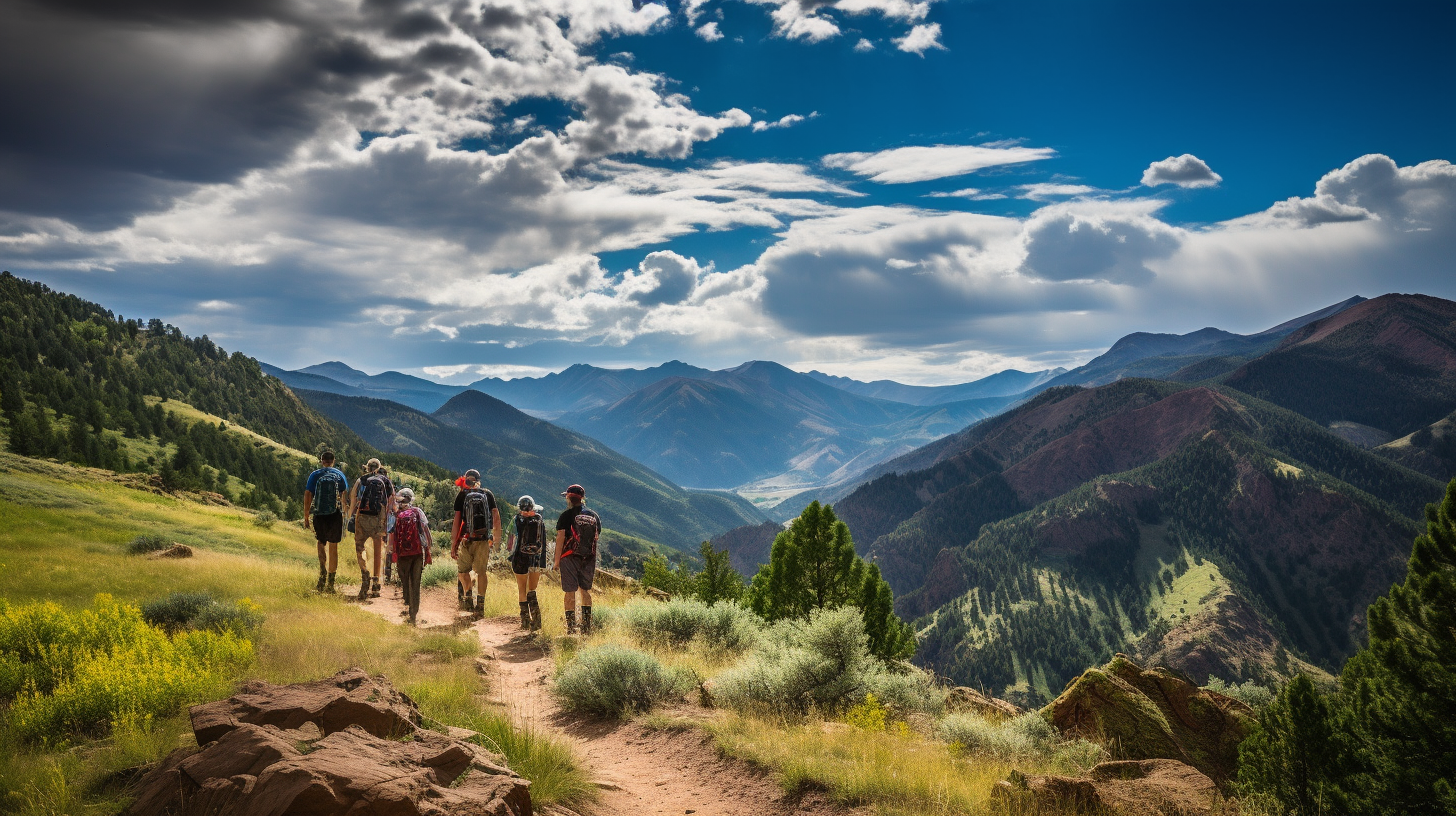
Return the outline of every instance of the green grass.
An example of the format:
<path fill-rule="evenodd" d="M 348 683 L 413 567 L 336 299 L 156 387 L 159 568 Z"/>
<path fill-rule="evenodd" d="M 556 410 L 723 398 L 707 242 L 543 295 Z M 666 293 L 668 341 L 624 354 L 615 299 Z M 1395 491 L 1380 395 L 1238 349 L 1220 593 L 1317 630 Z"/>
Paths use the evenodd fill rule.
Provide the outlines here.
<path fill-rule="evenodd" d="M 585 776 L 566 745 L 543 734 L 515 731 L 504 713 L 486 703 L 487 688 L 473 665 L 478 646 L 466 639 L 405 628 L 313 590 L 317 563 L 311 535 L 296 524 L 280 522 L 265 530 L 252 524 L 253 513 L 230 507 L 211 506 L 125 487 L 103 472 L 0 454 L 0 596 L 12 604 L 49 600 L 71 610 L 89 606 L 100 592 L 137 605 L 178 592 L 206 593 L 223 601 L 243 601 L 265 617 L 254 639 L 254 662 L 236 681 L 255 678 L 281 683 L 320 679 L 352 665 L 386 675 L 419 702 L 427 718 L 481 732 L 505 753 L 508 765 L 532 781 L 536 805 L 584 803 L 591 793 Z M 183 711 L 116 728 L 105 740 L 79 740 L 67 750 L 29 746 L 12 728 L 0 727 L 0 810 L 27 814 L 112 813 L 124 803 L 124 788 L 114 773 L 153 760 L 192 740 Z M 194 547 L 193 558 L 152 560 L 126 553 L 128 543 L 141 534 L 159 535 Z M 514 608 L 514 582 L 493 580 L 493 606 Z M 353 556 L 346 545 L 341 555 L 341 578 L 349 575 Z"/>

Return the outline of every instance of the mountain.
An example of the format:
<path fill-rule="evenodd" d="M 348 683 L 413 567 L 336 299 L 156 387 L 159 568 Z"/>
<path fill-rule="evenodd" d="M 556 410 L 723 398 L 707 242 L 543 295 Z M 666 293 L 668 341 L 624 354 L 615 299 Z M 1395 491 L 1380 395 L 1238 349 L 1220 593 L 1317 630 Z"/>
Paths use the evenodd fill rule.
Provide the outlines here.
<path fill-rule="evenodd" d="M 718 551 L 726 550 L 729 554 L 731 566 L 746 580 L 751 580 L 761 565 L 768 563 L 770 557 L 772 545 L 778 534 L 785 529 L 783 524 L 773 521 L 768 521 L 760 524 L 740 526 L 715 536 L 711 541 L 713 548 Z"/>
<path fill-rule="evenodd" d="M 1456 403 L 1456 303 L 1428 296 L 1391 294 L 1370 300 L 1302 327 L 1286 336 L 1275 350 L 1238 368 L 1223 379 L 1227 384 L 1303 414 L 1326 426 L 1342 420 L 1374 428 L 1399 437 L 1443 419 Z"/>
<path fill-rule="evenodd" d="M 1123 336 L 1106 352 L 1084 365 L 1045 381 L 1040 388 L 1068 385 L 1092 386 L 1103 385 L 1124 377 L 1161 378 L 1192 382 L 1226 373 L 1245 361 L 1275 348 L 1285 336 L 1306 325 L 1339 313 L 1363 302 L 1364 298 L 1357 296 L 1291 320 L 1252 335 L 1239 335 L 1211 327 L 1181 335 L 1139 332 Z"/>
<path fill-rule="evenodd" d="M 1303 658 L 1328 669 L 1354 650 L 1362 631 L 1364 607 L 1400 575 L 1422 506 L 1441 495 L 1441 483 L 1350 444 L 1305 417 L 1237 390 L 1131 378 L 1095 388 L 1059 387 L 900 461 L 915 460 L 923 466 L 880 475 L 834 505 L 863 554 L 876 562 L 897 593 L 897 610 L 916 617 L 925 636 L 917 659 L 960 682 L 1041 700 L 1086 666 L 1119 650 L 1159 656 L 1178 669 L 1213 672 L 1228 679 L 1284 677 Z"/>
<path fill-rule="evenodd" d="M 972 399 L 1015 396 L 1035 388 L 1066 372 L 1063 368 L 1026 373 L 1011 368 L 969 383 L 941 386 L 912 386 L 889 380 L 863 382 L 844 377 L 828 375 L 817 371 L 810 371 L 807 375 L 824 383 L 857 395 L 921 406 L 935 405 Z"/>
<path fill-rule="evenodd" d="M 1000 397 L 923 407 L 857 396 L 775 363 L 755 361 L 701 378 L 672 377 L 655 383 L 606 406 L 561 415 L 559 423 L 593 437 L 682 483 L 707 488 L 801 489 L 850 481 L 866 468 L 1005 409 L 1014 397 Z"/>
<path fill-rule="evenodd" d="M 509 380 L 486 378 L 470 384 L 469 388 L 488 394 L 541 418 L 553 419 L 567 412 L 586 410 L 613 403 L 636 391 L 672 377 L 706 379 L 712 372 L 674 360 L 659 366 L 645 369 L 606 369 L 584 364 L 576 364 L 559 373 L 548 374 L 539 378 L 520 378 Z"/>
<path fill-rule="evenodd" d="M 264 371 L 281 380 L 291 388 L 318 391 L 343 395 L 372 397 L 401 403 L 422 411 L 432 411 L 466 388 L 459 386 L 449 386 L 394 371 L 387 371 L 377 375 L 371 375 L 335 361 L 313 365 L 294 371 L 286 371 L 275 366 L 263 364 Z"/>
<path fill-rule="evenodd" d="M 558 494 L 572 482 L 586 485 L 589 505 L 600 512 L 610 529 L 687 550 L 725 530 L 763 520 L 751 505 L 735 496 L 683 490 L 650 470 L 591 439 L 534 418 L 494 398 L 475 391 L 462 392 L 430 415 L 390 401 L 312 391 L 298 392 L 313 407 L 343 423 L 381 450 L 415 455 L 459 472 L 473 467 L 481 471 L 483 483 L 508 504 L 526 493 L 548 508 L 565 509 Z"/>

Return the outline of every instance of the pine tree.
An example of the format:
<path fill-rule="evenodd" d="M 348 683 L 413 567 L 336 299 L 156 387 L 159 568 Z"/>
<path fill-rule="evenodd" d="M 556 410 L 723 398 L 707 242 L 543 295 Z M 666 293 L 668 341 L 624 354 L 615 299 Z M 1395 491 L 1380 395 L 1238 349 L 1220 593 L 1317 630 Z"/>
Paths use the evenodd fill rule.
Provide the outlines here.
<path fill-rule="evenodd" d="M 720 601 L 737 602 L 746 590 L 741 576 L 732 568 L 728 550 L 715 551 L 710 542 L 704 541 L 700 546 L 700 552 L 704 565 L 703 569 L 695 578 L 695 594 L 700 601 L 710 605 Z"/>
<path fill-rule="evenodd" d="M 748 606 L 770 622 L 791 618 L 806 619 L 816 610 L 853 606 L 861 609 L 874 653 L 882 659 L 904 658 L 914 654 L 915 641 L 907 626 L 893 613 L 893 594 L 876 567 L 858 558 L 847 526 L 837 518 L 832 509 L 815 501 L 773 542 L 769 564 L 762 565 L 745 593 Z"/>

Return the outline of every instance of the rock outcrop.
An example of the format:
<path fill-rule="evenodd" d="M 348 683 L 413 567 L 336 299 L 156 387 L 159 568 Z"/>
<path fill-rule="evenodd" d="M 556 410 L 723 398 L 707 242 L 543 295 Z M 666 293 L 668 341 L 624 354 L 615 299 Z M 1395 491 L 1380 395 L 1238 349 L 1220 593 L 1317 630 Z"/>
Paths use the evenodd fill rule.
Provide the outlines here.
<path fill-rule="evenodd" d="M 1253 724 L 1253 711 L 1244 703 L 1205 689 L 1164 667 L 1146 671 L 1120 653 L 1102 669 L 1090 669 L 1071 682 L 1063 693 L 1045 709 L 1055 727 L 1067 737 L 1079 737 L 1098 742 L 1120 759 L 1170 759 L 1186 763 L 1221 784 L 1231 779 L 1236 771 L 1238 746 Z"/>
<path fill-rule="evenodd" d="M 992 790 L 992 809 L 994 813 L 1021 816 L 1037 814 L 1098 813 L 1113 816 L 1210 816 L 1221 811 L 1222 800 L 1214 783 L 1208 776 L 1182 762 L 1164 759 L 1105 762 L 1093 767 L 1086 777 L 1036 776 L 1013 774 L 1011 779 L 999 782 Z"/>
<path fill-rule="evenodd" d="M 283 686 L 255 682 L 229 700 L 194 707 L 190 713 L 200 749 L 178 749 L 138 782 L 134 801 L 124 816 L 282 816 L 286 814 L 378 816 L 531 816 L 530 784 L 503 766 L 503 760 L 468 740 L 474 735 L 454 728 L 449 735 L 421 728 L 418 707 L 382 677 L 372 677 L 353 668 L 325 681 Z"/>
<path fill-rule="evenodd" d="M 989 696 L 969 687 L 959 686 L 949 690 L 946 701 L 947 708 L 954 711 L 975 713 L 984 716 L 1007 718 L 1015 717 L 1023 713 L 1021 709 L 1010 702 Z"/>

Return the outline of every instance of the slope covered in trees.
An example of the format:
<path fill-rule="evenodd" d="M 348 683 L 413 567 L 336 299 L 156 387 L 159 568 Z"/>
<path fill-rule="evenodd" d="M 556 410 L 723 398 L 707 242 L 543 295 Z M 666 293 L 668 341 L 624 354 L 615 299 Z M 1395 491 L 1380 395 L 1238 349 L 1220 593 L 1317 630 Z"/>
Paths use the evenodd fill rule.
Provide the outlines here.
<path fill-rule="evenodd" d="M 311 454 L 325 444 L 335 449 L 344 461 L 358 463 L 377 452 L 351 431 L 312 410 L 281 383 L 263 373 L 257 361 L 236 352 L 230 354 L 205 337 L 191 338 L 158 320 L 125 319 L 82 299 L 3 273 L 0 279 L 0 409 L 6 418 L 9 448 L 24 455 L 52 457 L 119 471 L 147 471 L 159 474 L 168 486 L 218 490 L 249 506 L 294 512 L 304 476 L 312 466 L 307 460 L 228 426 L 237 424 L 282 446 Z M 216 418 L 210 421 L 167 408 L 171 399 Z M 412 470 L 430 475 L 435 469 L 422 461 L 409 461 Z"/>

